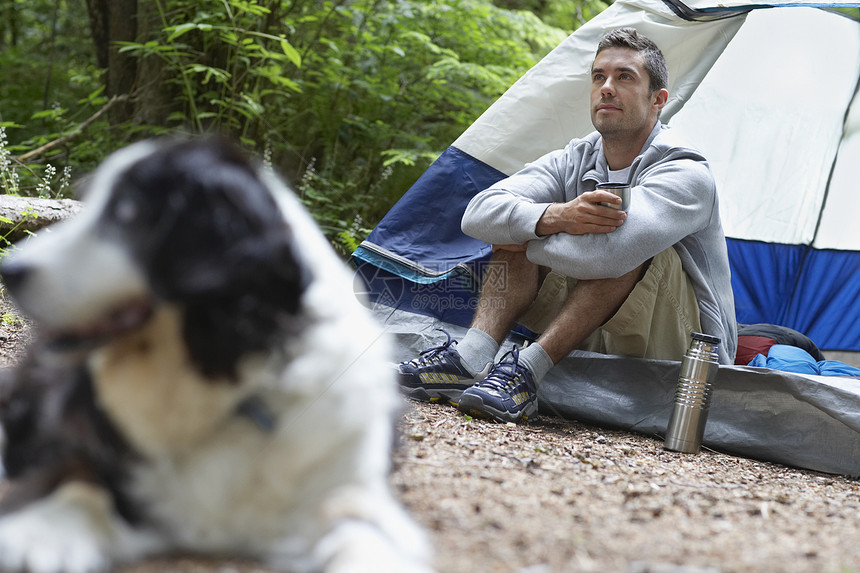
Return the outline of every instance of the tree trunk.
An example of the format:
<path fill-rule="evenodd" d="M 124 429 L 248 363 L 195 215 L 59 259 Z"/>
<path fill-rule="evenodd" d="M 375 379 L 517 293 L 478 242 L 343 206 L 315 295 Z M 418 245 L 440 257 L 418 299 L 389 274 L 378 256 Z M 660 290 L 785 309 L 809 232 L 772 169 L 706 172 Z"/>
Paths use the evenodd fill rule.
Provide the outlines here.
<path fill-rule="evenodd" d="M 134 42 L 137 38 L 137 0 L 86 0 L 97 59 L 99 66 L 107 70 L 106 77 L 106 92 L 108 96 L 132 94 L 135 86 L 137 67 L 136 59 L 129 54 L 121 53 L 115 42 Z M 133 103 L 129 101 L 113 107 L 110 112 L 110 122 L 114 125 L 128 121 L 133 115 Z"/>
<path fill-rule="evenodd" d="M 108 55 L 110 43 L 108 21 L 108 0 L 86 0 L 90 23 L 91 32 L 98 66 L 103 69 L 108 69 Z"/>
<path fill-rule="evenodd" d="M 16 9 L 14 0 L 0 0 L 0 49 L 7 47 L 15 47 L 18 43 L 19 31 L 19 24 L 18 13 Z"/>
<path fill-rule="evenodd" d="M 135 120 L 138 124 L 147 125 L 169 125 L 168 117 L 175 110 L 176 86 L 166 79 L 165 64 L 164 60 L 156 56 L 148 56 L 138 61 L 137 72 L 137 81 L 135 87 Z M 138 9 L 138 19 L 137 23 L 138 37 L 142 42 L 153 38 L 162 25 L 161 16 L 157 10 L 154 2 L 140 2 Z"/>
<path fill-rule="evenodd" d="M 48 66 L 44 85 L 43 94 L 42 110 L 48 109 L 51 92 L 51 85 L 55 51 L 58 21 L 60 6 L 60 0 L 55 0 L 53 12 L 51 20 L 51 26 L 48 43 Z M 43 130 L 46 122 L 43 118 Z"/>

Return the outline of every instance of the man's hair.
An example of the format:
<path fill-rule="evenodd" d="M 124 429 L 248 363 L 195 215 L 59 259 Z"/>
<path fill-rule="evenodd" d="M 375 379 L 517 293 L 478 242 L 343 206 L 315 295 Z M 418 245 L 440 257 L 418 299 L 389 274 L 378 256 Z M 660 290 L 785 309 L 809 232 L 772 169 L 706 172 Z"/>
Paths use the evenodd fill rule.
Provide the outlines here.
<path fill-rule="evenodd" d="M 655 43 L 631 27 L 624 27 L 606 33 L 598 43 L 597 54 L 608 48 L 619 47 L 633 49 L 642 55 L 645 69 L 649 76 L 649 87 L 652 94 L 655 90 L 666 89 L 668 84 L 668 72 L 666 63 L 662 53 Z"/>

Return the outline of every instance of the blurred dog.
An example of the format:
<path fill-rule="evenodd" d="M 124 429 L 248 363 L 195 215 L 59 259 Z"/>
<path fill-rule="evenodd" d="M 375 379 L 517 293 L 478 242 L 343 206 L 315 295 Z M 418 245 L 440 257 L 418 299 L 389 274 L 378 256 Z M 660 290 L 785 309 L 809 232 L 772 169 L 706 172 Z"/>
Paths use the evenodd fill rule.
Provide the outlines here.
<path fill-rule="evenodd" d="M 354 297 L 351 276 L 296 199 L 278 179 L 220 140 L 137 143 L 109 157 L 92 177 L 82 214 L 33 238 L 3 264 L 2 279 L 13 299 L 38 325 L 39 342 L 0 394 L 0 410 L 6 441 L 2 460 L 12 484 L 0 507 L 0 570 L 46 572 L 90 572 L 164 552 L 250 557 L 291 572 L 427 572 L 425 538 L 391 496 L 387 484 L 395 414 L 401 404 L 379 327 Z"/>

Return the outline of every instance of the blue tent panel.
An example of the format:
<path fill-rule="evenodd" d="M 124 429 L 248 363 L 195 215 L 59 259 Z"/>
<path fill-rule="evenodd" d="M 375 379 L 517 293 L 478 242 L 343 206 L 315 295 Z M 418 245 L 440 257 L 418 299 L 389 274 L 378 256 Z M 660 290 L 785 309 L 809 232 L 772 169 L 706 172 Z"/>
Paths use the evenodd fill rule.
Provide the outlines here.
<path fill-rule="evenodd" d="M 860 321 L 860 306 L 856 302 L 860 297 L 860 253 L 852 251 L 821 250 L 801 245 L 789 245 L 727 239 L 728 249 L 732 272 L 732 281 L 738 323 L 770 323 L 786 326 L 808 335 L 820 348 L 833 349 L 860 350 L 860 331 L 856 328 Z"/>
<path fill-rule="evenodd" d="M 795 286 L 806 248 L 802 246 L 727 239 L 727 245 L 732 274 L 732 287 L 734 292 L 736 315 L 738 322 L 745 324 L 768 323 L 790 326 L 779 322 L 785 318 Z"/>
<path fill-rule="evenodd" d="M 785 318 L 785 323 L 806 334 L 823 349 L 860 350 L 860 304 L 860 252 L 849 251 L 809 249 L 798 278 L 798 284 Z"/>
<path fill-rule="evenodd" d="M 505 177 L 503 173 L 479 161 L 457 148 L 452 146 L 440 156 L 387 214 L 352 256 L 361 283 L 356 286 L 373 306 L 380 305 L 438 318 L 449 323 L 465 326 L 469 324 L 474 313 L 485 268 L 491 252 L 490 245 L 462 234 L 460 220 L 467 204 L 475 194 Z"/>
<path fill-rule="evenodd" d="M 480 258 L 489 253 L 489 245 L 465 235 L 460 230 L 460 219 L 470 199 L 477 193 L 505 177 L 503 173 L 475 159 L 457 148 L 452 146 L 438 158 L 388 213 L 368 237 L 367 243 L 379 246 L 421 266 L 426 273 L 443 272 L 460 262 L 465 262 Z M 366 249 L 360 247 L 353 256 L 360 260 L 372 260 Z"/>
<path fill-rule="evenodd" d="M 377 266 L 370 262 L 355 259 L 357 266 L 356 276 L 361 283 L 356 284 L 356 291 L 361 293 L 374 310 L 384 312 L 383 307 L 436 318 L 446 323 L 465 327 L 469 325 L 477 305 L 479 290 L 479 279 L 463 267 L 458 267 L 435 282 L 415 282 L 395 272 L 385 269 L 386 265 Z"/>

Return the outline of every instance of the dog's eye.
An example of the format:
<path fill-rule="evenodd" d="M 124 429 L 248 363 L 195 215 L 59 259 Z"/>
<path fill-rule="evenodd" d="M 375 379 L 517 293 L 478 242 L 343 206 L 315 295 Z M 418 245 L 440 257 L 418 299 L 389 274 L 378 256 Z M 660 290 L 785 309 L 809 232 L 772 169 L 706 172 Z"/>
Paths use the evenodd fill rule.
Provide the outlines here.
<path fill-rule="evenodd" d="M 138 217 L 139 211 L 138 205 L 136 203 L 133 199 L 126 197 L 127 198 L 122 198 L 117 201 L 114 206 L 114 213 L 116 220 L 122 223 L 131 223 Z"/>

